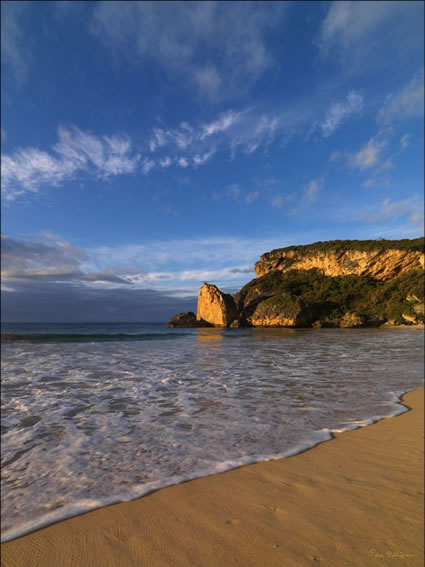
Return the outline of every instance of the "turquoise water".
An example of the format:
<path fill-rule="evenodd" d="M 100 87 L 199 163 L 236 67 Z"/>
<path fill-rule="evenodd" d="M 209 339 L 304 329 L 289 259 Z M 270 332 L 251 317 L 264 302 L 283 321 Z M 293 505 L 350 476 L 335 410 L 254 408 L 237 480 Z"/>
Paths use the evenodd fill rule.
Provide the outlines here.
<path fill-rule="evenodd" d="M 42 526 L 106 504 L 140 496 L 158 488 L 249 463 L 296 453 L 329 438 L 332 431 L 351 429 L 403 411 L 398 399 L 402 392 L 423 386 L 423 332 L 409 329 L 230 329 L 168 329 L 165 324 L 11 324 L 2 326 L 2 536 L 3 542 Z"/>

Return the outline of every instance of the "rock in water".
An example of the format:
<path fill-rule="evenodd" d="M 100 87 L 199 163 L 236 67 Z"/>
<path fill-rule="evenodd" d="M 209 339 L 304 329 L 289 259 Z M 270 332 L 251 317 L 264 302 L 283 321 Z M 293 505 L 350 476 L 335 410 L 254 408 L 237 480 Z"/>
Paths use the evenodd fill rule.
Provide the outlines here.
<path fill-rule="evenodd" d="M 238 317 L 238 311 L 234 299 L 230 294 L 226 294 L 222 292 L 213 284 L 204 283 L 200 290 L 198 298 L 197 317 L 197 321 L 205 321 L 217 327 L 229 327 Z"/>
<path fill-rule="evenodd" d="M 170 322 L 168 323 L 168 327 L 173 328 L 178 327 L 183 328 L 196 327 L 200 327 L 211 326 L 204 321 L 197 321 L 196 316 L 193 312 L 183 312 L 185 313 L 180 313 L 173 316 Z"/>

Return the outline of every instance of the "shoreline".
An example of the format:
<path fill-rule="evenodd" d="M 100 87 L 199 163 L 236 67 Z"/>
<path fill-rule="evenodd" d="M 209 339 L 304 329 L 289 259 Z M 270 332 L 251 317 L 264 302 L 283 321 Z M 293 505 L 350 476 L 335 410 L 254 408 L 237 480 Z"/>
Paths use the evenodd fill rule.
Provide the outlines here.
<path fill-rule="evenodd" d="M 217 463 L 214 470 L 201 472 L 180 476 L 169 477 L 142 485 L 133 487 L 129 492 L 117 494 L 103 500 L 89 499 L 75 502 L 56 511 L 49 512 L 35 521 L 25 522 L 20 527 L 2 531 L 0 544 L 7 543 L 39 531 L 61 522 L 67 521 L 85 514 L 125 502 L 131 502 L 150 495 L 159 490 L 165 489 L 195 480 L 236 470 L 246 466 L 277 460 L 295 457 L 315 448 L 321 444 L 335 439 L 336 435 L 355 430 L 375 424 L 385 419 L 398 416 L 410 410 L 403 402 L 403 397 L 411 391 L 415 391 L 417 389 L 393 391 L 394 400 L 388 400 L 388 405 L 394 409 L 385 415 L 377 415 L 357 420 L 343 428 L 335 429 L 325 428 L 321 430 L 316 430 L 309 433 L 309 438 L 303 442 L 293 446 L 286 450 L 275 454 L 261 454 L 237 458 L 232 460 Z"/>
<path fill-rule="evenodd" d="M 360 565 L 358 543 L 354 554 L 348 550 L 357 530 L 365 537 L 375 531 L 376 545 L 366 544 L 366 552 L 361 560 L 361 565 L 398 565 L 422 565 L 423 509 L 418 507 L 418 496 L 423 494 L 422 478 L 417 470 L 423 461 L 423 450 L 410 430 L 423 431 L 423 389 L 404 393 L 401 404 L 405 407 L 395 420 L 383 418 L 369 426 L 334 434 L 332 443 L 322 442 L 293 456 L 258 462 L 163 488 L 138 499 L 111 505 L 56 523 L 2 545 L 2 565 L 16 567 L 20 565 L 46 567 L 111 565 L 124 567 L 134 565 L 192 565 L 201 566 L 302 565 L 319 564 L 323 555 L 327 565 Z M 351 494 L 360 479 L 349 479 L 353 469 L 359 466 L 358 449 L 367 455 L 360 478 L 361 494 Z M 370 492 L 372 487 L 380 493 L 386 487 L 388 496 L 378 499 L 371 508 Z M 346 536 L 333 547 L 331 533 L 342 529 Z M 415 520 L 406 534 L 400 534 L 402 525 L 407 529 L 409 508 Z M 361 524 L 370 522 L 370 512 L 374 519 L 365 534 Z M 318 525 L 314 521 L 313 509 L 322 518 Z M 405 501 L 414 484 L 416 496 Z M 398 523 L 394 524 L 394 510 L 398 513 Z M 338 469 L 349 464 L 344 474 Z M 325 512 L 334 511 L 327 520 Z M 357 513 L 350 519 L 350 510 Z M 389 428 L 385 443 L 381 444 Z M 389 474 L 392 465 L 394 474 Z"/>

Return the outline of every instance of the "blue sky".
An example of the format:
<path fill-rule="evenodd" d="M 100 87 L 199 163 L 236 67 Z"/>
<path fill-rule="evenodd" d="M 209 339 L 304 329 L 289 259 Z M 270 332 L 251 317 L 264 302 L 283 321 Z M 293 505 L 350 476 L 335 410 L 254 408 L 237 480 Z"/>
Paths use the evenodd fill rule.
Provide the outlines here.
<path fill-rule="evenodd" d="M 411 238 L 423 235 L 424 133 L 424 2 L 17 2 L 3 1 L 2 9 L 2 303 L 4 320 L 166 321 L 176 312 L 196 308 L 197 291 L 204 281 L 212 282 L 232 293 L 255 276 L 253 265 L 262 253 L 277 247 L 334 239 Z"/>

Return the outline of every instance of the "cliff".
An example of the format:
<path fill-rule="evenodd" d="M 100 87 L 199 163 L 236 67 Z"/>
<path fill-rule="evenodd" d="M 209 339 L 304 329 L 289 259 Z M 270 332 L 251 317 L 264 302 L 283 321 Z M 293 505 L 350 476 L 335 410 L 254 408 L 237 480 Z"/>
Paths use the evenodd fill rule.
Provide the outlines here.
<path fill-rule="evenodd" d="M 423 271 L 411 270 L 392 280 L 384 281 L 355 275 L 339 276 L 327 276 L 317 269 L 305 270 L 273 271 L 246 284 L 235 296 L 239 314 L 239 325 L 244 326 L 326 327 L 354 327 L 392 325 L 423 322 L 424 282 Z"/>
<path fill-rule="evenodd" d="M 340 241 L 320 242 L 310 245 L 281 248 L 262 255 L 259 261 L 255 264 L 256 276 L 260 277 L 277 270 L 285 272 L 296 269 L 303 270 L 319 269 L 324 275 L 333 277 L 338 276 L 354 275 L 386 281 L 390 280 L 412 270 L 424 270 L 424 238 L 420 239 L 393 241 L 389 240 L 367 241 Z"/>
<path fill-rule="evenodd" d="M 274 250 L 261 256 L 260 261 L 255 264 L 257 276 L 233 296 L 223 293 L 214 285 L 205 283 L 199 291 L 196 327 L 202 324 L 223 327 L 253 326 L 258 327 L 333 327 L 350 328 L 424 323 L 424 237 L 415 240 L 343 241 L 320 242 L 303 246 L 295 246 Z M 194 321 L 192 316 L 181 321 Z"/>

